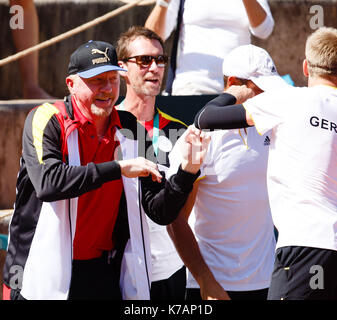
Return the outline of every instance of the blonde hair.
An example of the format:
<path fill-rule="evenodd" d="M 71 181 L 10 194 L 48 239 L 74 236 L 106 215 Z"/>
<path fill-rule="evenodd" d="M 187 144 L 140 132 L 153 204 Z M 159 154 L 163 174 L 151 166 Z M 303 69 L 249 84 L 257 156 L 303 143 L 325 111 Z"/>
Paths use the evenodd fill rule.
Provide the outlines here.
<path fill-rule="evenodd" d="M 329 27 L 321 27 L 309 36 L 306 42 L 305 54 L 308 64 L 308 71 L 310 76 L 313 77 L 337 76 L 337 29 Z"/>

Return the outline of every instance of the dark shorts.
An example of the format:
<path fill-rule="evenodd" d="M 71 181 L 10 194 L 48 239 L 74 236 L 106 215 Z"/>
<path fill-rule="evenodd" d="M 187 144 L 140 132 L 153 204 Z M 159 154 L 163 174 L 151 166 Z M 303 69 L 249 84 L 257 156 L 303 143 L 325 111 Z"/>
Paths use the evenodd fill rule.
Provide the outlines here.
<path fill-rule="evenodd" d="M 87 260 L 73 260 L 72 271 L 72 277 L 69 292 L 68 300 L 121 300 L 122 298 L 119 286 L 119 273 L 117 270 L 118 266 L 113 259 L 108 259 L 108 255 L 105 251 L 102 256 L 98 258 Z"/>
<path fill-rule="evenodd" d="M 317 248 L 307 247 L 290 246 L 288 247 L 282 247 L 277 249 L 271 283 L 268 295 L 268 300 L 332 300 L 337 299 L 337 251 Z"/>
<path fill-rule="evenodd" d="M 172 299 L 180 300 L 184 300 L 185 296 L 186 280 L 186 267 L 184 266 L 177 271 L 170 277 L 168 279 L 152 282 L 151 287 L 151 300 L 157 301 L 162 300 L 174 300 Z"/>
<path fill-rule="evenodd" d="M 226 291 L 231 300 L 267 300 L 268 288 L 264 289 L 248 291 Z M 202 300 L 200 292 L 200 289 L 194 288 L 187 288 L 186 291 L 186 300 L 191 301 L 198 301 Z"/>

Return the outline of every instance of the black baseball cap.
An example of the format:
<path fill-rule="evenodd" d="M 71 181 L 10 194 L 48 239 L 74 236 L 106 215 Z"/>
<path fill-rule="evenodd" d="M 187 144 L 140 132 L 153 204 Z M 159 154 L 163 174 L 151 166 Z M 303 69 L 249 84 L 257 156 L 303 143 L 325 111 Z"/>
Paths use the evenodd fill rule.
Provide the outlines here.
<path fill-rule="evenodd" d="M 118 66 L 118 62 L 117 55 L 115 48 L 109 43 L 101 41 L 95 41 L 91 40 L 86 43 L 82 45 L 78 48 L 72 53 L 68 67 L 68 75 L 78 74 L 81 78 L 90 78 L 102 73 L 109 71 L 126 71 L 126 70 Z"/>

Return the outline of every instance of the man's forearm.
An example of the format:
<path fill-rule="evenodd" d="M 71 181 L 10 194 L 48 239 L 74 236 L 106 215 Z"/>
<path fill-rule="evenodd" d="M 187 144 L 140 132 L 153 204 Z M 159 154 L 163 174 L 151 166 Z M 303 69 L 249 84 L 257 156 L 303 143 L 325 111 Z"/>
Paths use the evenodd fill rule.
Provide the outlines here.
<path fill-rule="evenodd" d="M 145 27 L 146 27 L 158 34 L 164 41 L 165 39 L 165 27 L 166 21 L 167 7 L 160 6 L 156 4 L 154 8 L 148 17 L 145 23 Z"/>
<path fill-rule="evenodd" d="M 177 173 L 172 176 L 167 180 L 165 179 L 160 183 L 153 182 L 151 177 L 141 178 L 142 196 L 142 202 L 144 210 L 151 220 L 161 225 L 166 225 L 172 222 L 178 216 L 179 212 L 185 204 L 193 187 L 193 184 L 200 174 L 200 170 L 195 174 L 184 171 L 180 166 Z"/>
<path fill-rule="evenodd" d="M 189 223 L 179 216 L 173 223 L 167 226 L 167 230 L 171 238 L 174 243 L 178 253 L 184 263 L 200 286 L 202 285 L 204 279 L 214 278 L 210 270 L 202 256 L 197 242 L 192 230 L 188 224 Z"/>
<path fill-rule="evenodd" d="M 199 185 L 199 181 L 196 181 L 193 186 L 193 188 L 185 204 L 180 211 L 178 216 L 175 221 L 171 224 L 167 226 L 167 230 L 179 254 L 185 265 L 190 271 L 198 283 L 202 283 L 202 279 L 212 276 L 211 272 L 208 267 L 201 254 L 198 243 L 192 230 L 188 223 L 188 220 L 195 202 L 196 197 L 198 192 Z"/>
<path fill-rule="evenodd" d="M 255 0 L 243 0 L 243 4 L 244 4 L 251 27 L 255 28 L 262 24 L 266 18 L 267 15 L 262 6 Z"/>
<path fill-rule="evenodd" d="M 233 129 L 242 128 L 250 126 L 247 122 L 246 115 L 246 111 L 242 105 L 235 105 L 236 98 L 230 94 L 226 93 L 223 93 L 211 101 L 206 104 L 205 107 L 200 110 L 196 116 L 194 121 L 194 125 L 199 129 L 209 129 L 213 130 L 218 129 Z"/>
<path fill-rule="evenodd" d="M 229 298 L 226 292 L 216 280 L 213 274 L 209 268 L 201 253 L 200 249 L 194 234 L 188 223 L 188 219 L 195 202 L 199 186 L 199 182 L 198 181 L 194 183 L 193 189 L 188 198 L 178 217 L 172 224 L 167 226 L 167 230 L 171 238 L 175 245 L 176 249 L 185 265 L 190 271 L 200 287 L 200 292 L 202 299 L 229 299 Z"/>

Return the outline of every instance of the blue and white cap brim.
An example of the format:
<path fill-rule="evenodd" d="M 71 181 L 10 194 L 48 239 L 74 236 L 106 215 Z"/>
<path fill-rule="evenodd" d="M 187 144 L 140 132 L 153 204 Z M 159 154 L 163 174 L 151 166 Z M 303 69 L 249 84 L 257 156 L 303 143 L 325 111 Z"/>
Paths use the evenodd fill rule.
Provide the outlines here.
<path fill-rule="evenodd" d="M 82 78 L 86 78 L 85 79 L 93 77 L 105 72 L 112 71 L 128 71 L 118 66 L 110 65 L 105 65 L 103 66 L 99 66 L 95 68 L 94 68 L 84 71 L 76 73 Z"/>

